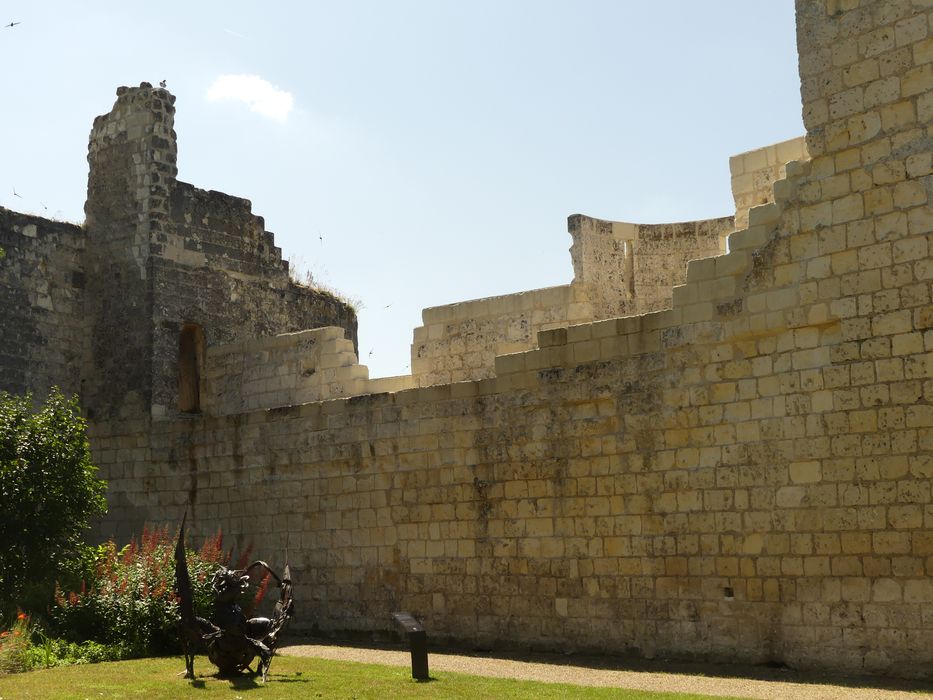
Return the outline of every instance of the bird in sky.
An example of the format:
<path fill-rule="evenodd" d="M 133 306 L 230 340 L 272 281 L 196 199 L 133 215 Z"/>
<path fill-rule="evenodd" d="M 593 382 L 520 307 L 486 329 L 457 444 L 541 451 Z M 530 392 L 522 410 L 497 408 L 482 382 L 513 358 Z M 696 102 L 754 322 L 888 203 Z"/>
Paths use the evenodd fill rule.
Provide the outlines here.
<path fill-rule="evenodd" d="M 12 22 L 4 26 L 4 28 L 11 28 L 22 23 L 23 22 L 17 21 L 10 21 Z"/>
<path fill-rule="evenodd" d="M 164 80 L 161 80 L 159 84 L 160 88 L 165 88 L 167 84 L 167 81 L 163 79 Z"/>
<path fill-rule="evenodd" d="M 13 187 L 13 194 L 15 197 L 22 198 L 22 196 L 16 192 L 15 187 Z"/>

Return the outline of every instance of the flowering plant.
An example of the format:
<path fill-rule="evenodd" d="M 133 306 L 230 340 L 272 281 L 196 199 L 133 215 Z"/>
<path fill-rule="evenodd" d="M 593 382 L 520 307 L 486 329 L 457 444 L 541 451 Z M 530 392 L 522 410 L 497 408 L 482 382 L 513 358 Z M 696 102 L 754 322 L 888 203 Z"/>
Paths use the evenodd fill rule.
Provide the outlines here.
<path fill-rule="evenodd" d="M 30 644 L 30 618 L 23 611 L 18 611 L 10 627 L 0 631 L 0 674 L 24 671 L 27 667 L 26 653 Z"/>
<path fill-rule="evenodd" d="M 174 537 L 170 537 L 168 528 L 145 528 L 140 540 L 133 539 L 119 551 L 112 540 L 97 548 L 88 580 L 82 581 L 77 590 L 68 591 L 56 586 L 55 603 L 50 612 L 54 632 L 74 641 L 92 640 L 102 644 L 121 647 L 123 659 L 179 652 L 178 630 L 179 610 L 174 584 Z M 187 564 L 191 579 L 195 614 L 207 618 L 211 617 L 214 599 L 210 581 L 219 566 L 227 566 L 232 558 L 232 550 L 224 550 L 222 533 L 218 531 L 216 535 L 208 538 L 199 551 L 187 550 Z M 239 569 L 248 558 L 251 550 L 248 546 L 236 562 Z M 256 597 L 261 600 L 264 587 L 259 584 Z"/>

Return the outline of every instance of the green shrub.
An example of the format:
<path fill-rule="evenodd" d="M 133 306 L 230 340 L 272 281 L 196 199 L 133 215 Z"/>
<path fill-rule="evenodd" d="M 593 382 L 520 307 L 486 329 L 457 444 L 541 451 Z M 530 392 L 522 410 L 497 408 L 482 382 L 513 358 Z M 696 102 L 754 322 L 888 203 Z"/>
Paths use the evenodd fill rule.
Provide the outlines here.
<path fill-rule="evenodd" d="M 118 645 L 105 645 L 90 641 L 78 643 L 48 637 L 25 613 L 19 612 L 9 630 L 0 631 L 0 675 L 25 671 L 33 669 L 75 664 L 117 660 L 126 656 L 123 648 Z"/>
<path fill-rule="evenodd" d="M 17 604 L 40 609 L 46 605 L 54 578 L 69 567 L 71 556 L 82 549 L 81 538 L 91 518 L 106 511 L 105 483 L 95 477 L 97 469 L 91 464 L 85 421 L 80 417 L 76 396 L 67 401 L 55 387 L 50 393 L 45 405 L 34 411 L 31 396 L 14 396 L 0 392 L 0 504 L 0 543 L 0 614 L 9 614 Z"/>
<path fill-rule="evenodd" d="M 122 645 L 106 645 L 91 641 L 78 643 L 50 637 L 38 630 L 33 633 L 32 643 L 27 649 L 24 656 L 26 669 L 42 668 L 120 660 L 126 657 L 126 653 Z"/>
<path fill-rule="evenodd" d="M 119 648 L 123 659 L 181 652 L 178 637 L 179 608 L 174 588 L 174 537 L 169 536 L 167 528 L 150 530 L 147 526 L 140 541 L 134 539 L 119 551 L 111 540 L 97 549 L 93 576 L 76 591 L 56 590 L 55 603 L 50 612 L 53 633 L 73 642 L 93 641 L 111 648 Z M 218 533 L 206 541 L 199 552 L 188 550 L 186 559 L 192 584 L 195 614 L 207 618 L 211 618 L 214 598 L 210 580 L 219 565 L 228 565 L 232 554 L 222 549 L 222 534 Z M 237 568 L 249 553 L 248 548 L 237 563 Z"/>

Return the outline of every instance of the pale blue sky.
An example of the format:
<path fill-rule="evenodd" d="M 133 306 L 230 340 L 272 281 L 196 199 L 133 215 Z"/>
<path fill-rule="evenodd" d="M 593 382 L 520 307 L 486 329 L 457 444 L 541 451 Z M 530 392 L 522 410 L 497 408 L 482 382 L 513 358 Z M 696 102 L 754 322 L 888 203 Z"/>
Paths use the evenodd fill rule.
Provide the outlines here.
<path fill-rule="evenodd" d="M 635 222 L 667 222 L 732 214 L 727 156 L 802 134 L 792 0 L 573 0 L 425 0 L 353 2 L 132 2 L 7 0 L 0 2 L 0 24 L 22 23 L 0 31 L 0 64 L 4 65 L 0 206 L 81 222 L 85 195 L 87 137 L 94 116 L 110 110 L 117 86 L 165 80 L 176 97 L 180 180 L 250 199 L 288 258 L 340 292 L 360 301 L 360 358 L 375 377 L 408 372 L 410 337 L 424 307 L 570 282 L 572 277 L 565 217 L 574 213 Z M 292 97 L 291 111 L 251 111 L 246 101 L 208 99 L 209 88 L 223 75 L 255 75 Z"/>

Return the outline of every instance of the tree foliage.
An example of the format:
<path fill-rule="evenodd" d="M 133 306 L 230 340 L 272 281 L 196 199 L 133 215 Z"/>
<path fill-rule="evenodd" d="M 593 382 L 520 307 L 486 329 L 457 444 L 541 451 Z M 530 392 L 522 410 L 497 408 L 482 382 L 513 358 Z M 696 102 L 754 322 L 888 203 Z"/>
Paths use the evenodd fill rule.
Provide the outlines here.
<path fill-rule="evenodd" d="M 49 583 L 81 548 L 81 538 L 92 517 L 106 512 L 105 482 L 96 477 L 97 468 L 92 465 L 84 420 L 80 416 L 76 397 L 66 400 L 57 388 L 53 388 L 45 404 L 34 411 L 31 396 L 15 396 L 0 392 L 0 542 L 0 611 L 16 604 L 26 588 Z"/>

